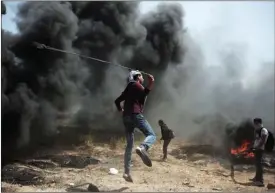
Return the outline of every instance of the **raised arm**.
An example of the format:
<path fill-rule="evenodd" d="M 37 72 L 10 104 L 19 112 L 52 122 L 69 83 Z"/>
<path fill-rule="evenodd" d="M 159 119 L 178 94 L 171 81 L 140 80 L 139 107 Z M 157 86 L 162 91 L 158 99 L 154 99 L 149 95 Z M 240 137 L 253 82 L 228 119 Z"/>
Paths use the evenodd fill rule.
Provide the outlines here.
<path fill-rule="evenodd" d="M 148 90 L 152 90 L 154 83 L 154 77 L 152 75 L 148 75 L 148 78 L 149 82 L 147 88 Z"/>
<path fill-rule="evenodd" d="M 152 75 L 148 75 L 148 79 L 149 81 L 148 86 L 144 88 L 141 84 L 137 83 L 135 89 L 136 87 L 136 91 L 137 95 L 142 96 L 140 97 L 145 97 L 149 94 L 153 87 L 154 83 L 154 77 Z"/>

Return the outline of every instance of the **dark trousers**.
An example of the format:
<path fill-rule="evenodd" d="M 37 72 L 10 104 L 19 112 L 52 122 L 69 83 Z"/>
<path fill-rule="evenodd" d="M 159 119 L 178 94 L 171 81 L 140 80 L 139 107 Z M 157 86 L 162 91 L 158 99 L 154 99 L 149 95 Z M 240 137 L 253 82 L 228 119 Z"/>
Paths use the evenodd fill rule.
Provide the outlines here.
<path fill-rule="evenodd" d="M 167 157 L 167 152 L 168 146 L 171 141 L 171 139 L 167 139 L 169 140 L 164 140 L 163 147 L 163 158 L 166 159 Z"/>
<path fill-rule="evenodd" d="M 255 180 L 258 181 L 263 182 L 263 152 L 264 154 L 263 150 L 256 150 L 254 151 L 255 157 L 255 161 L 256 171 Z"/>

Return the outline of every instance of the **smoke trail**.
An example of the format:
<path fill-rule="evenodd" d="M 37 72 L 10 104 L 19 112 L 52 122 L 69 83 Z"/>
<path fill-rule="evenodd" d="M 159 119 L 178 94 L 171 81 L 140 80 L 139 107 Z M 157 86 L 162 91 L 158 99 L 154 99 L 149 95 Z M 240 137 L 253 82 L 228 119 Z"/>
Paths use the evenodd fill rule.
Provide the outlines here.
<path fill-rule="evenodd" d="M 1 1 L 1 14 L 3 15 L 4 14 L 5 16 L 6 12 L 6 7 L 3 1 Z"/>
<path fill-rule="evenodd" d="M 74 11 L 79 19 L 79 29 L 77 34 L 77 38 L 72 44 L 81 51 L 81 53 L 105 60 L 115 60 L 118 55 L 122 56 L 118 62 L 122 62 L 121 58 L 127 59 L 125 51 L 131 52 L 131 48 L 135 46 L 145 38 L 146 32 L 143 26 L 142 26 L 136 22 L 138 6 L 137 2 L 73 2 L 72 5 Z M 75 121 L 83 125 L 83 126 L 91 124 L 98 128 L 110 129 L 122 126 L 120 121 L 116 117 L 115 109 L 113 107 L 114 97 L 121 92 L 116 90 L 125 84 L 125 80 L 126 72 L 120 69 L 112 67 L 110 70 L 108 65 L 89 60 L 82 63 L 89 65 L 90 76 L 85 85 L 89 91 L 84 98 L 79 111 L 77 112 Z M 128 57 L 130 57 L 132 53 L 128 53 Z"/>
<path fill-rule="evenodd" d="M 19 7 L 17 19 L 17 25 L 19 32 L 17 40 L 12 44 L 10 49 L 16 56 L 18 63 L 8 62 L 10 71 L 6 70 L 6 75 L 1 77 L 11 86 L 5 91 L 5 95 L 2 94 L 2 102 L 4 97 L 8 110 L 3 116 L 3 124 L 4 136 L 9 136 L 3 146 L 7 151 L 7 155 L 11 154 L 10 143 L 16 148 L 21 148 L 40 137 L 40 143 L 42 135 L 51 135 L 56 133 L 56 118 L 57 110 L 61 111 L 66 110 L 75 103 L 75 98 L 79 96 L 79 88 L 82 87 L 86 72 L 85 67 L 79 66 L 77 58 L 52 52 L 42 52 L 31 46 L 32 41 L 38 41 L 64 49 L 72 49 L 71 45 L 78 28 L 77 22 L 77 18 L 65 4 L 61 4 L 57 2 L 26 2 Z M 18 140 L 16 144 L 14 140 Z M 8 49 L 6 53 L 10 52 Z"/>
<path fill-rule="evenodd" d="M 8 142 L 12 139 L 20 139 L 17 145 L 22 146 L 42 136 L 55 134 L 58 126 L 57 118 L 60 113 L 64 113 L 70 121 L 88 129 L 112 129 L 123 130 L 123 126 L 114 106 L 114 100 L 124 89 L 127 74 L 125 70 L 97 62 L 78 58 L 74 56 L 45 50 L 36 49 L 31 43 L 35 41 L 57 48 L 77 52 L 102 59 L 116 62 L 154 74 L 156 81 L 154 90 L 149 97 L 145 113 L 152 125 L 156 126 L 157 119 L 162 119 L 182 137 L 187 137 L 197 132 L 203 131 L 203 137 L 198 141 L 208 141 L 212 138 L 217 139 L 229 122 L 239 122 L 248 117 L 261 116 L 265 120 L 268 127 L 274 126 L 274 108 L 274 74 L 269 74 L 260 69 L 264 75 L 258 77 L 258 85 L 246 88 L 242 84 L 243 74 L 246 65 L 245 56 L 235 45 L 226 50 L 221 49 L 219 61 L 222 65 L 215 67 L 206 67 L 205 54 L 197 42 L 184 32 L 184 12 L 181 6 L 177 4 L 162 4 L 155 10 L 145 15 L 139 15 L 138 2 L 25 2 L 19 8 L 16 21 L 19 33 L 15 35 L 4 33 L 5 42 L 2 57 L 2 85 L 2 107 L 6 109 L 3 118 L 3 131 L 8 140 L 3 143 L 5 147 L 9 147 Z M 269 71 L 274 70 L 273 60 L 268 67 Z"/>

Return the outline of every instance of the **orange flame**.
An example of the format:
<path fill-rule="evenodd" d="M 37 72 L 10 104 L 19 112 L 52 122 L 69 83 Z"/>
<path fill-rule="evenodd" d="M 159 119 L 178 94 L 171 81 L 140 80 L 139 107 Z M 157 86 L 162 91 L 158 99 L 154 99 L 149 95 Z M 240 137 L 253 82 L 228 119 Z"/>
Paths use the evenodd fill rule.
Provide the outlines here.
<path fill-rule="evenodd" d="M 246 151 L 249 149 L 250 142 L 249 142 L 245 140 L 244 140 L 241 146 L 235 149 L 232 148 L 231 150 L 231 154 L 235 155 L 239 155 L 240 154 L 244 155 L 244 158 L 252 158 L 254 157 L 254 153 L 250 152 L 250 153 Z"/>

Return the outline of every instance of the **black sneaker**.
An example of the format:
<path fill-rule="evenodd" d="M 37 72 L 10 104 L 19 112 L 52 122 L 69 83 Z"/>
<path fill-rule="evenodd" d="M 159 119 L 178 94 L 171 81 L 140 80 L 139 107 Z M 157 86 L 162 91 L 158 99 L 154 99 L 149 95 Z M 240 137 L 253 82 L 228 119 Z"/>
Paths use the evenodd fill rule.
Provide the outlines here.
<path fill-rule="evenodd" d="M 256 178 L 251 178 L 253 179 L 249 179 L 249 181 L 254 182 L 256 181 Z"/>
<path fill-rule="evenodd" d="M 148 155 L 146 150 L 144 149 L 146 148 L 141 147 L 137 147 L 136 150 L 136 152 L 140 157 L 145 165 L 149 167 L 152 167 L 152 164 L 151 160 Z"/>
<path fill-rule="evenodd" d="M 254 186 L 263 187 L 264 187 L 264 183 L 259 181 L 254 181 L 253 184 Z"/>
<path fill-rule="evenodd" d="M 123 178 L 126 180 L 124 181 L 131 182 L 133 183 L 133 180 L 130 174 L 123 174 Z"/>

